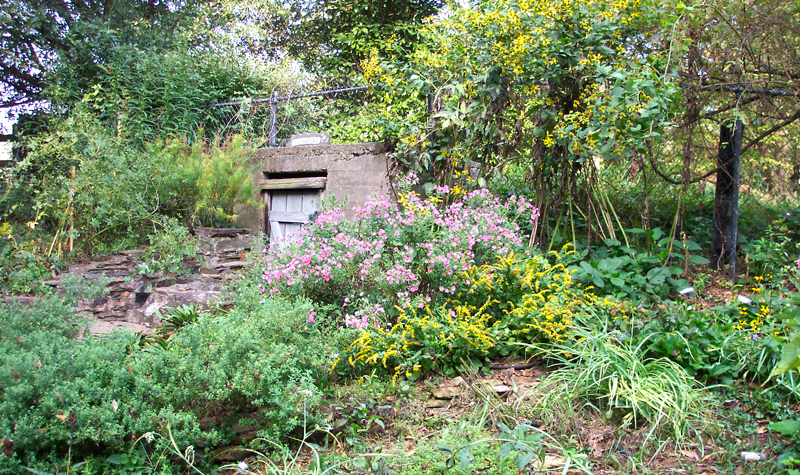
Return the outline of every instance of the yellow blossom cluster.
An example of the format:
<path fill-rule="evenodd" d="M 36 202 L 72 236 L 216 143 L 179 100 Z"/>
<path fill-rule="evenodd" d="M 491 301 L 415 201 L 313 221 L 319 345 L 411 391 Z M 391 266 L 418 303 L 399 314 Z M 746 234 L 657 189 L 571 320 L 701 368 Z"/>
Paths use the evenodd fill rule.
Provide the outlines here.
<path fill-rule="evenodd" d="M 418 194 L 415 191 L 399 192 L 397 202 L 401 209 L 412 212 L 420 217 L 423 217 L 430 213 L 430 209 L 421 205 L 421 201 Z M 430 197 L 428 201 L 432 201 Z"/>
<path fill-rule="evenodd" d="M 373 48 L 368 58 L 364 59 L 361 63 L 361 67 L 365 80 L 369 82 L 379 77 L 383 72 L 380 64 L 380 60 L 377 49 Z"/>
<path fill-rule="evenodd" d="M 398 309 L 400 313 L 395 324 L 391 328 L 385 329 L 378 326 L 372 326 L 361 330 L 361 335 L 346 349 L 347 361 L 351 366 L 363 365 L 393 369 L 393 382 L 404 370 L 407 377 L 418 375 L 421 368 L 419 361 L 408 356 L 416 350 L 425 347 L 439 358 L 453 357 L 454 351 L 464 357 L 477 353 L 485 353 L 494 346 L 495 342 L 490 333 L 489 321 L 491 317 L 484 312 L 486 305 L 480 308 L 449 302 L 433 309 L 426 305 L 420 312 L 410 309 Z"/>
<path fill-rule="evenodd" d="M 561 341 L 570 336 L 574 317 L 580 306 L 584 304 L 583 296 L 571 276 L 571 272 L 559 261 L 562 255 L 553 251 L 556 262 L 552 263 L 542 257 L 523 260 L 519 255 L 500 256 L 496 265 L 476 267 L 464 273 L 466 279 L 472 283 L 469 293 L 474 296 L 492 295 L 496 320 L 494 325 L 507 326 L 513 335 L 529 340 L 543 338 L 552 341 Z"/>
<path fill-rule="evenodd" d="M 758 311 L 753 313 L 746 306 L 739 306 L 739 321 L 731 327 L 735 330 L 744 330 L 751 331 L 759 334 L 770 316 L 771 312 L 770 308 L 764 305 L 760 305 Z"/>
<path fill-rule="evenodd" d="M 488 45 L 494 58 L 506 69 L 516 74 L 524 74 L 542 66 L 554 66 L 558 64 L 558 43 L 553 40 L 553 31 L 572 32 L 577 37 L 584 37 L 600 25 L 628 25 L 641 16 L 642 0 L 621 0 L 610 5 L 604 0 L 502 0 L 491 9 L 473 9 L 465 10 L 439 23 L 445 30 L 455 32 L 466 41 L 455 43 L 442 38 L 440 46 L 445 53 L 457 53 L 466 58 L 474 57 L 483 43 Z"/>
<path fill-rule="evenodd" d="M 630 324 L 636 309 L 629 304 L 587 293 L 572 277 L 564 262 L 565 257 L 575 252 L 568 243 L 561 251 L 537 256 L 510 254 L 497 257 L 493 264 L 473 267 L 462 273 L 463 287 L 444 303 L 436 306 L 423 305 L 419 308 L 397 308 L 399 315 L 395 323 L 389 327 L 371 326 L 360 330 L 360 335 L 340 357 L 351 366 L 381 368 L 393 374 L 393 382 L 400 375 L 415 379 L 422 372 L 443 364 L 451 364 L 476 355 L 495 356 L 510 341 L 544 341 L 562 342 L 572 338 L 576 317 L 590 313 L 592 308 L 609 313 L 617 320 Z"/>
<path fill-rule="evenodd" d="M 493 154 L 515 153 L 486 146 L 506 142 L 508 137 L 540 143 L 556 156 L 620 158 L 629 155 L 643 143 L 643 138 L 656 137 L 669 122 L 670 106 L 677 94 L 654 69 L 656 54 L 643 61 L 631 39 L 636 37 L 637 22 L 650 18 L 641 0 L 501 0 L 459 9 L 448 17 L 429 22 L 422 32 L 423 40 L 409 62 L 402 65 L 381 64 L 372 56 L 362 64 L 368 82 L 394 85 L 380 90 L 383 101 L 374 107 L 373 118 L 398 144 L 398 157 L 425 156 L 423 163 L 433 163 L 437 180 L 452 172 L 449 151 L 463 146 L 465 152 L 457 157 L 460 164 L 471 160 L 492 162 Z M 433 118 L 418 102 L 422 93 L 433 98 Z M 387 103 L 392 104 L 392 112 L 388 113 Z"/>
<path fill-rule="evenodd" d="M 446 64 L 469 77 L 472 72 L 491 67 L 514 82 L 514 101 L 525 105 L 506 118 L 509 122 L 535 117 L 548 108 L 548 123 L 541 139 L 544 146 L 551 148 L 561 145 L 574 155 L 616 157 L 628 154 L 639 142 L 640 136 L 652 132 L 654 117 L 662 113 L 662 104 L 643 92 L 640 84 L 653 90 L 654 71 L 648 66 L 632 59 L 630 48 L 626 43 L 631 23 L 642 16 L 644 9 L 641 0 L 622 0 L 614 2 L 603 0 L 502 0 L 490 7 L 467 9 L 437 24 L 440 28 L 439 58 L 447 58 Z M 577 82 L 575 89 L 555 90 L 547 78 L 571 78 Z M 467 97 L 481 99 L 471 86 Z M 575 98 L 565 96 L 576 93 Z"/>
<path fill-rule="evenodd" d="M 13 235 L 13 226 L 8 223 L 9 222 L 4 222 L 0 228 L 0 237 L 6 239 L 11 239 Z"/>

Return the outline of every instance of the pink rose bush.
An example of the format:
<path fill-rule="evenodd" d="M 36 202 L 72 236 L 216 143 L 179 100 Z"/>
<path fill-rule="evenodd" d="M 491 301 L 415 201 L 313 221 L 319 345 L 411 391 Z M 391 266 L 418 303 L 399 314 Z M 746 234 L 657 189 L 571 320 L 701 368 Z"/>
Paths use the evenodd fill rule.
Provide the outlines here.
<path fill-rule="evenodd" d="M 503 200 L 484 189 L 466 192 L 459 188 L 435 187 L 426 199 L 413 192 L 402 193 L 397 204 L 385 198 L 374 199 L 355 211 L 355 218 L 348 222 L 339 208 L 322 212 L 311 225 L 265 250 L 260 262 L 261 292 L 266 295 L 302 296 L 311 299 L 319 314 L 328 314 L 327 324 L 364 329 L 367 325 L 382 326 L 392 322 L 401 309 L 421 308 L 428 304 L 455 298 L 459 290 L 469 285 L 463 274 L 471 268 L 494 262 L 498 256 L 519 250 L 525 242 L 516 221 L 537 218 L 538 211 L 523 197 L 513 196 Z"/>

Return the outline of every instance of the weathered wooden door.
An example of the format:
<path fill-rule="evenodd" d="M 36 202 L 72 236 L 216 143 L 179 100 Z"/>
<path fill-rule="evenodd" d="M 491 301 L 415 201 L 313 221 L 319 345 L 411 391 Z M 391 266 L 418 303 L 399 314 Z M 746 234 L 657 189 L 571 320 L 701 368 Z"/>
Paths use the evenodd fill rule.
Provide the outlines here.
<path fill-rule="evenodd" d="M 275 242 L 302 229 L 303 225 L 310 222 L 319 208 L 320 190 L 316 189 L 299 189 L 297 190 L 273 190 L 267 194 L 266 193 L 270 239 Z"/>

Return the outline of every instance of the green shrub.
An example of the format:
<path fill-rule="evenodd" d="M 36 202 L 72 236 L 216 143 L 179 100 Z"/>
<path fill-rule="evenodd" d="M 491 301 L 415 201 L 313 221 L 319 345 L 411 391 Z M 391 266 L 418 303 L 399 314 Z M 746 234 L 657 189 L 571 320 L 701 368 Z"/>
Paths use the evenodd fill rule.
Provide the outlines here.
<path fill-rule="evenodd" d="M 111 252 L 139 245 L 168 216 L 185 223 L 216 226 L 230 225 L 234 217 L 234 206 L 240 202 L 252 203 L 251 172 L 248 163 L 252 155 L 250 144 L 239 135 L 228 139 L 198 140 L 191 144 L 182 139 L 156 140 L 137 147 L 107 129 L 99 118 L 79 107 L 67 118 L 53 121 L 48 130 L 25 141 L 26 156 L 12 171 L 0 203 L 0 217 L 13 223 L 26 223 L 53 236 L 51 250 L 66 250 L 71 238 L 76 249 L 82 253 Z"/>
<path fill-rule="evenodd" d="M 47 279 L 50 274 L 50 268 L 54 265 L 54 261 L 46 255 L 47 249 L 41 238 L 36 238 L 25 234 L 15 233 L 15 228 L 8 223 L 3 223 L 0 227 L 0 293 L 28 293 L 41 288 L 43 280 Z"/>
<path fill-rule="evenodd" d="M 584 319 L 586 329 L 598 335 L 614 333 L 631 345 L 640 345 L 648 358 L 668 358 L 682 367 L 690 376 L 704 384 L 721 383 L 729 386 L 742 379 L 765 383 L 778 360 L 782 343 L 789 341 L 797 328 L 799 295 L 790 293 L 782 296 L 761 292 L 741 300 L 735 297 L 708 309 L 699 309 L 684 301 L 665 301 L 651 309 L 640 305 L 636 307 L 627 302 L 617 302 L 604 298 L 610 305 L 586 307 L 588 319 Z M 772 383 L 797 392 L 798 386 L 788 374 L 774 379 Z"/>
<path fill-rule="evenodd" d="M 25 145 L 29 151 L 25 159 L 17 166 L 7 205 L 21 213 L 17 220 L 34 221 L 37 227 L 50 230 L 64 246 L 71 236 L 77 248 L 90 252 L 134 245 L 140 241 L 149 223 L 158 214 L 158 197 L 153 185 L 158 177 L 173 171 L 156 156 L 148 156 L 128 147 L 117 137 L 106 131 L 97 118 L 77 110 L 71 118 L 55 122 L 50 132 L 30 139 Z M 24 206 L 30 206 L 34 209 L 26 213 Z M 28 200 L 19 200 L 25 194 L 29 195 Z"/>
<path fill-rule="evenodd" d="M 274 439 L 290 432 L 303 423 L 303 405 L 314 407 L 320 396 L 315 380 L 320 375 L 324 354 L 317 329 L 306 320 L 310 306 L 306 304 L 295 305 L 278 299 L 266 299 L 253 311 L 243 312 L 238 310 L 218 316 L 201 318 L 197 323 L 185 325 L 169 338 L 163 348 L 153 346 L 133 354 L 129 361 L 137 388 L 145 393 L 155 407 L 173 407 L 192 412 L 198 418 L 227 414 L 226 427 L 242 418 L 261 430 L 263 436 Z"/>
<path fill-rule="evenodd" d="M 150 237 L 150 244 L 139 257 L 140 263 L 137 267 L 137 272 L 141 274 L 166 273 L 177 275 L 183 274 L 189 271 L 186 265 L 187 261 L 198 260 L 198 243 L 189 233 L 188 229 L 180 224 L 177 219 L 169 218 L 164 220 L 163 227 Z"/>
<path fill-rule="evenodd" d="M 169 428 L 179 446 L 205 447 L 232 441 L 231 424 L 238 423 L 251 425 L 263 435 L 276 439 L 287 435 L 303 423 L 303 406 L 312 409 L 321 396 L 315 380 L 324 373 L 325 349 L 315 325 L 307 321 L 310 305 L 273 299 L 259 300 L 256 288 L 240 297 L 251 302 L 240 309 L 215 316 L 204 316 L 176 330 L 162 345 L 149 345 L 131 332 L 115 332 L 97 337 L 86 333 L 86 322 L 71 311 L 75 297 L 46 296 L 28 304 L 1 304 L 0 317 L 7 324 L 0 333 L 0 436 L 14 439 L 15 457 L 0 459 L 0 473 L 19 473 L 14 467 L 34 464 L 48 470 L 63 457 L 71 444 L 74 459 L 105 449 L 123 453 L 133 438 L 152 431 L 163 433 Z M 219 417 L 218 422 L 200 425 L 200 419 Z"/>
<path fill-rule="evenodd" d="M 679 278 L 690 265 L 701 265 L 710 263 L 707 259 L 697 253 L 702 250 L 699 245 L 690 239 L 672 240 L 669 235 L 659 228 L 646 231 L 639 228 L 627 229 L 628 234 L 640 236 L 645 240 L 645 250 L 635 250 L 612 238 L 603 240 L 602 245 L 595 245 L 590 251 L 584 250 L 576 256 L 577 262 L 569 267 L 577 281 L 594 287 L 593 292 L 597 294 L 631 299 L 638 303 L 665 298 L 672 292 L 677 292 L 689 286 L 685 279 Z"/>
<path fill-rule="evenodd" d="M 797 256 L 800 251 L 800 243 L 790 226 L 792 218 L 791 213 L 787 213 L 788 216 L 777 219 L 767 227 L 764 233 L 760 238 L 751 240 L 741 246 L 746 254 L 746 273 L 751 275 L 756 283 L 779 291 L 793 275 L 798 268 L 796 261 Z"/>
<path fill-rule="evenodd" d="M 247 167 L 254 152 L 249 143 L 239 134 L 223 141 L 218 139 L 202 144 L 201 155 L 191 157 L 190 164 L 198 173 L 198 179 L 195 185 L 198 197 L 194 210 L 197 219 L 202 223 L 215 226 L 232 222 L 235 218 L 234 205 L 243 202 L 252 205 L 259 205 L 253 201 L 252 176 L 253 169 Z"/>
<path fill-rule="evenodd" d="M 126 363 L 128 352 L 135 340 L 133 334 L 118 332 L 97 338 L 85 334 L 87 322 L 74 314 L 71 308 L 75 299 L 63 299 L 56 295 L 48 295 L 27 304 L 3 304 L 0 308 L 0 318 L 7 326 L 0 336 L 0 351 L 4 362 L 0 367 L 0 434 L 14 440 L 16 462 L 28 464 L 36 460 L 53 462 L 64 453 L 70 443 L 78 449 L 96 450 L 99 445 L 121 447 L 132 435 L 150 430 L 167 421 L 175 426 L 191 426 L 194 417 L 168 408 L 153 407 L 146 396 L 137 390 L 134 377 Z M 194 426 L 181 434 L 184 440 L 199 438 L 199 431 Z M 73 412 L 75 416 L 74 423 L 68 418 Z"/>
<path fill-rule="evenodd" d="M 147 144 L 149 154 L 160 157 L 166 163 L 172 164 L 174 169 L 159 176 L 155 181 L 160 201 L 159 205 L 163 213 L 179 218 L 185 221 L 207 226 L 228 226 L 235 219 L 234 206 L 239 203 L 258 205 L 252 199 L 254 192 L 252 188 L 252 170 L 249 163 L 254 151 L 249 142 L 240 135 L 235 135 L 223 140 L 219 137 L 199 140 L 190 144 L 182 139 L 171 139 L 153 142 Z"/>

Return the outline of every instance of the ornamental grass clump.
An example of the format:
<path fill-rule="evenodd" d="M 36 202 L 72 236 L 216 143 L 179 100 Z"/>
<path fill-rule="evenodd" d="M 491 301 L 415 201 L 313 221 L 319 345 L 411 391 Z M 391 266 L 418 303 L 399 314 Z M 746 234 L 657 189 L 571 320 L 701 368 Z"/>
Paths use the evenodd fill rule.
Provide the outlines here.
<path fill-rule="evenodd" d="M 693 378 L 678 364 L 666 358 L 646 358 L 646 339 L 635 346 L 628 343 L 620 332 L 593 334 L 586 330 L 576 330 L 574 341 L 535 347 L 559 367 L 546 378 L 539 405 L 545 408 L 565 398 L 571 400 L 578 398 L 586 400 L 588 406 L 601 410 L 607 418 L 620 420 L 623 427 L 641 428 L 645 423 L 651 424 L 646 438 L 665 436 L 678 444 L 699 427 L 703 419 L 709 400 L 708 395 L 698 388 Z"/>

